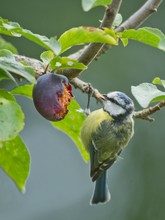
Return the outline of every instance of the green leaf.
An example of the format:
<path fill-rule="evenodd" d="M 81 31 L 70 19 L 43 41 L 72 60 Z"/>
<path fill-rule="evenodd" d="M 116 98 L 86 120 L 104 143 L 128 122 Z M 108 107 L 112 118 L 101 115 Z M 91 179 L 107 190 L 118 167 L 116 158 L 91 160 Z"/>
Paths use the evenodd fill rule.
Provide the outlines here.
<path fill-rule="evenodd" d="M 165 92 L 163 92 L 159 90 L 158 90 L 156 86 L 150 83 L 143 83 L 137 86 L 132 86 L 131 89 L 132 93 L 140 105 L 144 108 L 148 107 L 148 105 L 152 102 L 157 102 L 163 100 L 165 100 Z"/>
<path fill-rule="evenodd" d="M 5 40 L 0 36 L 0 49 L 6 49 L 10 51 L 15 54 L 18 54 L 18 52 L 16 48 L 10 43 Z"/>
<path fill-rule="evenodd" d="M 121 42 L 122 42 L 124 47 L 126 47 L 128 44 L 128 38 L 120 38 Z"/>
<path fill-rule="evenodd" d="M 4 19 L 0 17 L 0 33 L 3 34 L 11 36 L 20 37 L 21 35 L 22 34 L 18 33 L 20 29 L 20 25 L 18 23 L 14 22 L 10 22 L 6 19 Z"/>
<path fill-rule="evenodd" d="M 88 11 L 93 8 L 99 6 L 105 6 L 111 3 L 113 1 L 111 0 L 82 0 L 82 6 L 84 11 Z"/>
<path fill-rule="evenodd" d="M 162 80 L 158 77 L 154 78 L 155 79 L 151 82 L 154 84 L 163 86 L 165 89 L 165 80 Z"/>
<path fill-rule="evenodd" d="M 13 138 L 23 129 L 24 125 L 24 115 L 20 107 L 16 102 L 13 96 L 6 91 L 4 90 L 0 90 L 0 142 L 5 141 L 6 141 Z"/>
<path fill-rule="evenodd" d="M 123 18 L 122 20 L 122 15 L 119 13 L 118 13 L 115 18 L 114 22 L 113 23 L 113 28 L 115 28 L 119 26 L 122 22 Z"/>
<path fill-rule="evenodd" d="M 3 98 L 8 100 L 11 101 L 15 102 L 16 101 L 14 97 L 12 96 L 14 95 L 12 95 L 8 92 L 6 90 L 0 89 L 0 98 Z M 1 105 L 0 104 L 0 106 L 1 106 Z"/>
<path fill-rule="evenodd" d="M 124 32 L 118 34 L 123 38 L 125 38 L 135 40 L 146 44 L 157 48 L 163 50 L 165 50 L 165 36 L 159 29 L 147 27 L 143 27 L 145 28 L 140 28 L 136 30 L 133 29 L 127 30 L 124 31 Z"/>
<path fill-rule="evenodd" d="M 20 31 L 21 35 L 28 39 L 29 40 L 33 41 L 34 42 L 39 45 L 48 50 L 52 50 L 55 54 L 59 54 L 61 50 L 60 46 L 56 39 L 56 37 L 51 37 L 50 39 L 45 36 L 39 35 L 40 34 L 35 34 L 30 31 L 25 29 L 21 29 Z"/>
<path fill-rule="evenodd" d="M 60 57 L 58 56 L 51 60 L 50 65 L 50 66 L 52 70 L 69 68 L 74 69 L 81 69 L 83 70 L 87 68 L 84 64 L 80 63 L 76 60 L 71 59 L 67 57 Z"/>
<path fill-rule="evenodd" d="M 50 51 L 47 51 L 43 52 L 40 56 L 41 59 L 45 65 L 48 65 L 50 62 L 54 57 L 54 53 L 53 52 L 49 50 Z"/>
<path fill-rule="evenodd" d="M 78 27 L 70 29 L 62 34 L 58 41 L 60 42 L 61 48 L 61 53 L 65 51 L 71 47 L 77 45 L 89 43 L 104 43 L 113 45 L 117 45 L 118 41 L 117 39 L 112 36 L 112 32 L 106 33 L 107 29 L 105 29 L 105 31 L 101 29 L 92 27 Z"/>
<path fill-rule="evenodd" d="M 13 54 L 9 50 L 3 49 L 4 50 L 0 50 L 0 68 L 6 71 L 12 72 L 24 78 L 30 82 L 33 83 L 35 83 L 35 74 L 33 70 L 30 66 L 25 66 L 19 62 L 16 61 Z"/>
<path fill-rule="evenodd" d="M 69 106 L 68 107 L 69 112 L 68 113 L 63 120 L 56 122 L 51 122 L 52 125 L 56 128 L 67 134 L 73 141 L 77 146 L 81 154 L 81 155 L 86 162 L 89 160 L 89 155 L 87 151 L 85 149 L 82 143 L 80 136 L 80 131 L 82 126 L 83 120 L 84 122 L 85 117 L 84 113 L 81 111 L 80 107 L 77 102 L 73 99 L 72 100 Z"/>
<path fill-rule="evenodd" d="M 34 84 L 29 84 L 31 85 L 27 84 L 25 85 L 14 88 L 11 92 L 11 94 L 16 95 L 21 95 L 25 96 L 29 98 L 32 98 L 32 92 Z"/>
<path fill-rule="evenodd" d="M 15 79 L 12 75 L 11 73 L 6 70 L 0 69 L 0 81 L 5 79 L 9 79 L 13 81 L 17 86 L 18 84 Z"/>
<path fill-rule="evenodd" d="M 5 70 L 0 69 L 0 81 L 4 79 L 10 79 L 10 78 L 6 72 Z"/>
<path fill-rule="evenodd" d="M 19 136 L 16 136 L 15 138 L 9 141 L 5 141 L 1 143 L 0 150 L 0 167 L 5 171 L 8 176 L 12 178 L 12 179 L 20 190 L 23 192 L 25 192 L 25 187 L 26 181 L 29 175 L 30 169 L 30 158 L 29 153 L 25 145 Z"/>
<path fill-rule="evenodd" d="M 52 50 L 55 54 L 59 54 L 60 50 L 60 46 L 55 37 L 50 38 L 50 39 L 45 36 L 37 34 L 35 34 L 30 31 L 26 29 L 23 29 L 18 23 L 14 22 L 10 22 L 7 20 L 0 17 L 0 33 L 3 34 L 16 37 L 20 37 L 22 36 L 34 42 L 39 45 L 48 50 Z"/>

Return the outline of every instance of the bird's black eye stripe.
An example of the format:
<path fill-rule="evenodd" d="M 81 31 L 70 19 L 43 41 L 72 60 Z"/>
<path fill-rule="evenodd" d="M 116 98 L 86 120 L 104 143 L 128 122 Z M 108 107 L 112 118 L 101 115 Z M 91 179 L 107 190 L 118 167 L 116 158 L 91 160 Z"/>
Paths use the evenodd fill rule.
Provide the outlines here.
<path fill-rule="evenodd" d="M 108 100 L 117 105 L 120 106 L 120 105 L 115 99 L 111 98 L 108 97 Z"/>

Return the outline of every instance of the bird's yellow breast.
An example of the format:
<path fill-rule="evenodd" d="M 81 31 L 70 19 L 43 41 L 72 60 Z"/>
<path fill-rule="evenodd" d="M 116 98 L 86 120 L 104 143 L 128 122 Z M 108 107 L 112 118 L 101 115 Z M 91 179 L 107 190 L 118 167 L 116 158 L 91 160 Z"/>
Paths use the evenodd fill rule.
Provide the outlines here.
<path fill-rule="evenodd" d="M 98 109 L 100 110 L 93 111 L 85 120 L 81 129 L 81 138 L 85 148 L 88 152 L 89 150 L 91 140 L 92 132 L 93 134 L 100 125 L 102 121 L 107 120 L 113 120 L 111 116 L 106 112 L 102 109 Z"/>

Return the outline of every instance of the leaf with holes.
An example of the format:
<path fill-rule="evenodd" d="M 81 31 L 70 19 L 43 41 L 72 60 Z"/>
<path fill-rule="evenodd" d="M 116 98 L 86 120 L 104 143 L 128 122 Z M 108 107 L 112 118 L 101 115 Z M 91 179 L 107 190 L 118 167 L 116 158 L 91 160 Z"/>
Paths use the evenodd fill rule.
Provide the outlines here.
<path fill-rule="evenodd" d="M 52 70 L 69 68 L 74 69 L 79 69 L 83 70 L 87 68 L 84 64 L 80 63 L 76 60 L 71 59 L 67 57 L 60 57 L 58 56 L 51 60 L 50 65 L 50 67 Z"/>

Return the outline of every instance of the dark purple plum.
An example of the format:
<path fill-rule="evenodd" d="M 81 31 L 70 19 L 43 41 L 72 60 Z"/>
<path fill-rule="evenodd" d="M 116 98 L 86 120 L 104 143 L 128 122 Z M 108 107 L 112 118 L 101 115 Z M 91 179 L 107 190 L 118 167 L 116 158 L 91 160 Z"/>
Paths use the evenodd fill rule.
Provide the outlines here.
<path fill-rule="evenodd" d="M 34 86 L 33 91 L 33 98 L 34 104 L 37 110 L 42 116 L 48 120 L 53 121 L 58 121 L 63 119 L 68 112 L 67 106 L 69 105 L 71 98 L 73 98 L 72 92 L 72 88 L 68 81 L 68 80 L 65 76 L 56 74 L 54 73 L 46 73 L 38 78 L 37 82 Z"/>

